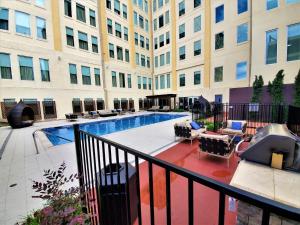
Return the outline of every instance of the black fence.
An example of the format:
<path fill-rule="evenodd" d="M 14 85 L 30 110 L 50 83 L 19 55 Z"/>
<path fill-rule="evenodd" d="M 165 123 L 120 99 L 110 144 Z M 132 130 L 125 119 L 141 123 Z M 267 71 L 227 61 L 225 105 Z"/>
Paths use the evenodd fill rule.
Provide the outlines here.
<path fill-rule="evenodd" d="M 154 184 L 153 167 L 162 169 L 165 177 L 165 188 L 157 190 L 165 195 L 165 216 L 167 225 L 172 224 L 172 212 L 176 206 L 172 205 L 171 184 L 172 175 L 180 176 L 187 180 L 186 187 L 177 195 L 186 195 L 188 200 L 187 206 L 188 206 L 187 214 L 188 220 L 187 224 L 191 225 L 194 224 L 195 215 L 199 213 L 194 205 L 195 184 L 200 184 L 215 191 L 218 196 L 218 208 L 216 218 L 212 218 L 220 225 L 225 224 L 225 207 L 226 201 L 229 196 L 262 209 L 263 214 L 260 223 L 264 225 L 269 224 L 270 214 L 275 214 L 296 221 L 300 221 L 300 209 L 294 208 L 254 194 L 211 179 L 151 156 L 111 141 L 101 137 L 95 136 L 79 129 L 79 125 L 74 125 L 75 144 L 76 148 L 78 171 L 80 175 L 80 185 L 84 194 L 83 201 L 91 215 L 91 223 L 104 225 L 115 224 L 148 224 L 155 225 L 156 212 L 154 208 Z M 140 173 L 140 160 L 146 161 L 148 176 L 149 207 L 142 209 L 140 181 L 146 175 Z M 148 210 L 149 221 L 143 221 L 142 216 L 143 210 Z M 201 204 L 210 204 L 203 200 Z"/>

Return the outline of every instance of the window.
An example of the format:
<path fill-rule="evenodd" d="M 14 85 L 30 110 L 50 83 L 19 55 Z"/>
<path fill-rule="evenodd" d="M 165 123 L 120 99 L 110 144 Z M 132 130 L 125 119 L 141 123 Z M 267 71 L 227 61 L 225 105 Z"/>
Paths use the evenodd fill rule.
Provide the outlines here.
<path fill-rule="evenodd" d="M 160 78 L 160 89 L 165 89 L 165 75 L 161 75 Z"/>
<path fill-rule="evenodd" d="M 77 72 L 76 65 L 74 64 L 69 64 L 69 66 L 70 80 L 71 84 L 76 84 L 78 83 L 77 78 Z"/>
<path fill-rule="evenodd" d="M 237 43 L 240 43 L 248 41 L 248 23 L 246 23 L 239 25 L 237 28 Z"/>
<path fill-rule="evenodd" d="M 98 53 L 98 38 L 94 36 L 91 36 L 92 42 L 92 50 L 94 53 Z"/>
<path fill-rule="evenodd" d="M 137 5 L 137 0 L 133 0 L 133 4 L 136 5 Z"/>
<path fill-rule="evenodd" d="M 117 79 L 116 72 L 114 71 L 111 72 L 112 76 L 112 87 L 117 87 Z"/>
<path fill-rule="evenodd" d="M 194 18 L 194 32 L 197 32 L 201 30 L 201 16 L 198 16 Z"/>
<path fill-rule="evenodd" d="M 141 76 L 138 76 L 138 89 L 139 89 L 143 88 L 140 86 L 142 86 L 141 82 L 142 84 L 142 80 Z"/>
<path fill-rule="evenodd" d="M 125 88 L 125 74 L 123 73 L 119 73 L 119 80 L 120 88 Z"/>
<path fill-rule="evenodd" d="M 164 46 L 164 34 L 163 34 L 159 36 L 159 46 L 162 47 Z"/>
<path fill-rule="evenodd" d="M 49 65 L 49 61 L 46 59 L 39 59 L 40 64 L 41 78 L 42 81 L 50 82 L 50 78 Z"/>
<path fill-rule="evenodd" d="M 119 60 L 123 60 L 123 48 L 119 46 L 117 46 L 117 59 Z"/>
<path fill-rule="evenodd" d="M 169 24 L 170 20 L 170 15 L 169 11 L 170 10 L 166 11 L 165 16 L 165 24 Z"/>
<path fill-rule="evenodd" d="M 136 58 L 136 65 L 137 65 L 141 64 L 138 62 L 140 61 L 139 58 L 139 56 L 140 58 L 139 53 L 136 53 L 135 60 Z"/>
<path fill-rule="evenodd" d="M 16 11 L 15 13 L 16 31 L 17 33 L 29 36 L 31 35 L 30 20 L 30 15 L 22 12 Z"/>
<path fill-rule="evenodd" d="M 155 66 L 157 69 L 158 65 L 158 56 L 155 56 Z"/>
<path fill-rule="evenodd" d="M 246 79 L 247 75 L 247 62 L 245 61 L 241 62 L 240 62 L 236 64 L 236 78 L 237 80 L 241 80 Z"/>
<path fill-rule="evenodd" d="M 107 27 L 108 33 L 113 34 L 113 30 L 112 21 L 111 19 L 107 19 Z"/>
<path fill-rule="evenodd" d="M 224 32 L 222 32 L 215 35 L 215 50 L 220 49 L 224 47 Z"/>
<path fill-rule="evenodd" d="M 18 56 L 20 71 L 21 80 L 34 80 L 33 64 L 32 57 L 20 56 Z"/>
<path fill-rule="evenodd" d="M 138 23 L 138 15 L 134 10 L 134 25 L 136 25 L 137 27 Z"/>
<path fill-rule="evenodd" d="M 152 78 L 148 78 L 148 89 L 151 90 L 152 90 Z"/>
<path fill-rule="evenodd" d="M 68 27 L 66 27 L 66 33 L 67 45 L 75 47 L 74 46 L 74 38 L 73 29 Z"/>
<path fill-rule="evenodd" d="M 179 48 L 179 58 L 180 60 L 184 60 L 186 57 L 185 50 L 185 46 L 183 46 Z"/>
<path fill-rule="evenodd" d="M 120 14 L 120 1 L 118 0 L 114 0 L 114 12 L 118 14 L 119 16 Z"/>
<path fill-rule="evenodd" d="M 128 14 L 127 13 L 127 6 L 124 4 L 122 4 L 123 14 L 123 18 L 126 19 L 127 19 Z"/>
<path fill-rule="evenodd" d="M 146 91 L 147 87 L 147 77 L 143 77 L 143 89 L 145 89 Z"/>
<path fill-rule="evenodd" d="M 224 5 L 221 5 L 215 8 L 215 23 L 216 23 L 220 22 L 224 20 Z"/>
<path fill-rule="evenodd" d="M 0 8 L 0 29 L 4 30 L 8 30 L 9 28 L 9 10 L 5 8 Z"/>
<path fill-rule="evenodd" d="M 179 85 L 180 87 L 184 87 L 185 85 L 185 74 L 180 74 L 179 77 Z"/>
<path fill-rule="evenodd" d="M 145 67 L 146 65 L 145 55 L 141 55 L 141 66 Z"/>
<path fill-rule="evenodd" d="M 135 38 L 135 45 L 139 46 L 138 45 L 139 41 L 138 37 L 138 33 L 135 32 L 134 34 Z"/>
<path fill-rule="evenodd" d="M 168 74 L 166 75 L 167 81 L 167 88 L 170 88 L 170 84 L 171 86 L 170 82 L 171 84 L 170 79 L 170 74 Z"/>
<path fill-rule="evenodd" d="M 195 41 L 194 44 L 194 56 L 197 56 L 201 54 L 201 40 L 197 41 Z"/>
<path fill-rule="evenodd" d="M 158 39 L 156 38 L 154 38 L 154 48 L 157 49 L 158 47 Z"/>
<path fill-rule="evenodd" d="M 266 9 L 269 10 L 274 9 L 272 8 L 277 8 L 278 6 L 278 0 L 266 0 Z"/>
<path fill-rule="evenodd" d="M 164 16 L 162 15 L 160 16 L 159 16 L 158 20 L 159 18 L 159 28 L 163 27 L 164 25 Z"/>
<path fill-rule="evenodd" d="M 132 88 L 132 83 L 131 74 L 127 74 L 127 84 L 128 88 Z"/>
<path fill-rule="evenodd" d="M 148 51 L 150 47 L 149 43 L 149 40 L 150 39 L 146 38 L 146 48 Z"/>
<path fill-rule="evenodd" d="M 147 57 L 147 67 L 150 68 L 150 57 Z"/>
<path fill-rule="evenodd" d="M 286 0 L 286 2 L 287 4 L 300 3 L 300 0 Z"/>
<path fill-rule="evenodd" d="M 149 23 L 147 19 L 145 19 L 145 31 L 148 32 L 149 30 Z"/>
<path fill-rule="evenodd" d="M 145 46 L 144 36 L 140 35 L 140 47 L 144 48 Z"/>
<path fill-rule="evenodd" d="M 3 79 L 12 79 L 11 66 L 10 55 L 5 53 L 0 53 L 0 78 Z"/>
<path fill-rule="evenodd" d="M 238 14 L 240 14 L 246 12 L 248 9 L 248 0 L 237 0 L 238 2 Z"/>
<path fill-rule="evenodd" d="M 90 25 L 96 27 L 96 14 L 94 10 L 90 9 L 89 10 L 89 15 L 90 21 Z"/>
<path fill-rule="evenodd" d="M 42 7 L 46 6 L 45 5 L 45 0 L 35 0 L 36 5 Z"/>
<path fill-rule="evenodd" d="M 266 64 L 270 64 L 277 63 L 277 29 L 273 30 L 271 30 L 266 32 Z"/>
<path fill-rule="evenodd" d="M 169 44 L 170 42 L 170 32 L 168 32 L 170 31 L 166 32 L 166 44 Z"/>
<path fill-rule="evenodd" d="M 67 16 L 72 17 L 72 7 L 71 0 L 64 0 L 64 14 Z"/>
<path fill-rule="evenodd" d="M 215 67 L 214 70 L 214 81 L 217 82 L 222 82 L 223 80 L 223 66 L 218 66 L 220 67 Z"/>
<path fill-rule="evenodd" d="M 109 9 L 111 9 L 111 0 L 106 0 L 106 7 Z"/>
<path fill-rule="evenodd" d="M 300 60 L 300 23 L 296 23 L 298 24 L 289 25 L 288 28 L 288 34 L 287 40 L 288 38 L 287 45 L 287 61 Z"/>
<path fill-rule="evenodd" d="M 194 0 L 194 8 L 195 8 L 201 5 L 201 0 Z"/>
<path fill-rule="evenodd" d="M 83 85 L 91 85 L 91 78 L 90 71 L 90 67 L 82 66 L 81 67 L 82 77 L 82 81 Z"/>
<path fill-rule="evenodd" d="M 145 0 L 145 5 L 144 9 L 147 14 L 148 12 L 148 7 L 149 9 L 148 5 L 148 2 Z"/>
<path fill-rule="evenodd" d="M 120 38 L 122 38 L 122 32 L 121 25 L 119 23 L 115 23 L 115 35 Z"/>
<path fill-rule="evenodd" d="M 185 24 L 183 24 L 179 26 L 179 39 L 186 37 L 185 36 Z"/>
<path fill-rule="evenodd" d="M 157 8 L 157 1 L 155 0 L 153 0 L 153 12 L 155 12 Z"/>
<path fill-rule="evenodd" d="M 38 17 L 36 17 L 36 21 L 37 33 L 37 38 L 46 40 L 47 39 L 46 24 L 46 20 L 42 18 Z"/>
<path fill-rule="evenodd" d="M 166 64 L 169 65 L 170 63 L 170 54 L 169 50 L 166 54 Z"/>
<path fill-rule="evenodd" d="M 185 2 L 183 1 L 179 3 L 179 17 L 185 14 Z"/>
<path fill-rule="evenodd" d="M 158 90 L 159 84 L 158 77 L 156 75 L 155 80 L 155 89 Z"/>
<path fill-rule="evenodd" d="M 139 18 L 139 25 L 141 29 L 144 29 L 144 20 L 143 16 L 140 15 Z"/>
<path fill-rule="evenodd" d="M 125 49 L 125 60 L 126 62 L 130 62 L 130 58 L 129 51 L 128 49 Z"/>
<path fill-rule="evenodd" d="M 201 72 L 200 71 L 196 71 L 195 73 L 194 71 L 194 85 L 198 85 L 201 84 Z"/>
<path fill-rule="evenodd" d="M 144 8 L 143 4 L 144 6 L 143 1 L 144 0 L 138 0 L 138 4 L 139 8 L 143 10 L 143 6 Z"/>
<path fill-rule="evenodd" d="M 153 28 L 155 32 L 157 29 L 157 19 L 154 19 L 153 24 Z"/>
<path fill-rule="evenodd" d="M 109 52 L 110 58 L 114 58 L 114 45 L 110 43 L 109 44 Z"/>
<path fill-rule="evenodd" d="M 124 31 L 123 30 L 124 34 L 124 40 L 128 41 L 128 28 L 127 27 L 123 27 Z"/>
<path fill-rule="evenodd" d="M 76 10 L 77 20 L 81 21 L 85 23 L 86 22 L 85 7 L 77 3 L 76 4 Z"/>
<path fill-rule="evenodd" d="M 100 69 L 96 68 L 94 68 L 95 81 L 95 85 L 97 86 L 101 86 L 100 71 Z"/>
<path fill-rule="evenodd" d="M 162 54 L 160 56 L 160 66 L 164 66 L 165 64 L 165 56 L 166 55 Z"/>
<path fill-rule="evenodd" d="M 87 34 L 79 31 L 78 32 L 79 48 L 81 49 L 88 50 L 88 41 Z"/>

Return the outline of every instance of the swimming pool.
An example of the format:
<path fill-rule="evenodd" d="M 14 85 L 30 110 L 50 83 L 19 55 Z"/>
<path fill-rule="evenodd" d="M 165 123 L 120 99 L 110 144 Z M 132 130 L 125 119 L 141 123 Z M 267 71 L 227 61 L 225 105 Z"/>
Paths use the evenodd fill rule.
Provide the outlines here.
<path fill-rule="evenodd" d="M 80 124 L 80 129 L 86 131 L 95 135 L 103 135 L 125 130 L 152 124 L 179 118 L 188 115 L 180 114 L 160 114 L 155 113 L 151 114 L 141 115 L 108 120 L 107 120 L 88 123 Z M 42 130 L 45 132 L 48 138 L 53 145 L 58 145 L 72 142 L 74 139 L 73 126 L 60 126 L 62 127 L 46 128 Z M 66 139 L 62 139 L 62 137 Z"/>

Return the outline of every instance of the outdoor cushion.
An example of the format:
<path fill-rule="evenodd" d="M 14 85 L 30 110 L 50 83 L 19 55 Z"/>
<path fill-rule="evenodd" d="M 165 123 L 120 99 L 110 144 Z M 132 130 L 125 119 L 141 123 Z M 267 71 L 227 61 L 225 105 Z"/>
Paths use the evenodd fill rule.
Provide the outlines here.
<path fill-rule="evenodd" d="M 215 134 L 217 135 L 212 134 L 208 134 L 202 133 L 198 135 L 201 137 L 213 139 L 217 139 L 220 140 L 227 141 L 229 140 L 229 136 L 227 135 L 221 135 Z"/>
<path fill-rule="evenodd" d="M 235 134 L 242 135 L 243 135 L 243 131 L 241 130 L 236 130 L 229 128 L 224 128 L 226 129 L 222 129 L 222 131 L 223 133 L 237 135 Z"/>
<path fill-rule="evenodd" d="M 192 128 L 192 129 L 197 130 L 201 128 L 199 125 L 200 124 L 198 124 L 194 121 L 193 120 L 190 124 Z"/>
<path fill-rule="evenodd" d="M 231 129 L 236 130 L 242 130 L 242 122 L 234 121 L 233 120 L 231 127 Z"/>

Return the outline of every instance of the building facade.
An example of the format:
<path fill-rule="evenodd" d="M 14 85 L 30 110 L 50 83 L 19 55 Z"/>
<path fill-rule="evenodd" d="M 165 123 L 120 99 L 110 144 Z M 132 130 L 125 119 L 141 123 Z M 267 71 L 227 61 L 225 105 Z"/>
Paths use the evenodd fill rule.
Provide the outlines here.
<path fill-rule="evenodd" d="M 285 69 L 285 83 L 293 83 L 300 66 L 300 0 L 266 0 L 262 1 L 240 0 L 227 1 L 223 0 L 93 0 L 1 0 L 0 5 L 0 94 L 1 109 L 0 120 L 5 119 L 10 108 L 21 100 L 33 107 L 37 119 L 63 118 L 65 113 L 79 113 L 104 109 L 131 108 L 142 109 L 150 106 L 145 96 L 154 95 L 177 94 L 177 101 L 172 103 L 180 108 L 184 104 L 191 104 L 195 98 L 202 95 L 210 101 L 229 102 L 229 88 L 251 87 L 256 74 L 262 75 L 266 83 L 274 78 L 279 69 Z M 162 101 L 155 104 L 167 104 Z"/>

